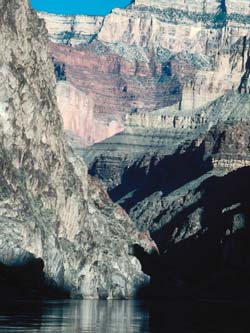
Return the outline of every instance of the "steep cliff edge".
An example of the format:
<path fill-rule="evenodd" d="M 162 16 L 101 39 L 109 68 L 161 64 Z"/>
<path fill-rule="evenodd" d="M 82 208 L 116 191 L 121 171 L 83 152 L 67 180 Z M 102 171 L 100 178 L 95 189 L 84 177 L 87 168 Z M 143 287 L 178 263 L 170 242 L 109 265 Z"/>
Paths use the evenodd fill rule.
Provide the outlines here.
<path fill-rule="evenodd" d="M 158 8 L 162 10 L 171 8 L 172 9 L 192 12 L 205 14 L 208 13 L 215 14 L 219 12 L 217 11 L 223 10 L 227 11 L 228 15 L 233 14 L 250 15 L 250 8 L 248 0 L 243 0 L 239 1 L 235 0 L 196 0 L 190 1 L 192 0 L 177 0 L 179 1 L 171 0 L 134 0 L 134 6 L 149 7 Z"/>
<path fill-rule="evenodd" d="M 141 270 L 140 264 L 136 258 L 130 255 L 129 247 L 139 240 L 136 230 L 125 212 L 119 207 L 112 203 L 99 183 L 88 176 L 86 167 L 66 144 L 61 117 L 56 104 L 55 88 L 56 84 L 47 43 L 47 37 L 44 21 L 38 18 L 36 13 L 30 9 L 28 0 L 2 0 L 0 6 L 0 39 L 1 43 L 0 58 L 0 138 L 1 142 L 0 155 L 0 216 L 1 224 L 0 247 L 0 261 L 6 265 L 24 265 L 30 257 L 40 257 L 44 263 L 44 268 L 47 282 L 75 296 L 94 298 L 125 298 L 134 296 L 138 288 L 148 280 Z"/>
<path fill-rule="evenodd" d="M 200 141 L 205 134 L 213 127 L 221 123 L 235 123 L 248 122 L 250 117 L 249 108 L 249 94 L 233 93 L 222 97 L 202 108 L 180 111 L 177 106 L 169 107 L 150 112 L 126 115 L 124 132 L 86 149 L 78 148 L 78 153 L 83 156 L 88 165 L 90 174 L 97 176 L 105 182 L 112 198 L 119 201 L 128 210 L 144 197 L 155 190 L 156 183 L 162 184 L 165 178 L 171 178 L 169 172 L 175 171 L 181 173 L 172 179 L 178 178 L 182 180 L 197 176 L 202 170 L 202 151 L 196 155 L 190 154 L 190 149 L 193 145 L 194 140 Z M 233 161 L 235 159 L 235 167 L 227 166 L 230 170 L 237 167 L 237 156 L 233 153 L 226 158 Z M 214 156 L 214 164 L 221 164 L 219 156 Z M 185 154 L 181 154 L 186 150 L 189 152 L 185 161 Z M 142 186 L 142 193 L 135 199 L 139 191 Z M 244 162 L 239 161 L 239 166 L 245 166 Z M 177 182 L 174 186 L 178 187 L 181 183 Z"/>
<path fill-rule="evenodd" d="M 73 15 L 75 16 L 67 15 L 59 15 L 44 13 L 39 13 L 39 17 L 46 20 L 46 26 L 50 33 L 50 38 L 53 42 L 66 44 L 77 45 L 82 45 L 87 44 L 92 41 L 99 32 L 102 26 L 104 17 L 99 16 L 95 16 Z"/>
<path fill-rule="evenodd" d="M 62 77 L 92 98 L 95 117 L 102 120 L 114 118 L 123 124 L 124 131 L 83 151 L 77 150 L 88 163 L 91 174 L 99 177 L 106 185 L 111 197 L 125 208 L 142 233 L 150 231 L 160 250 L 160 256 L 149 257 L 138 247 L 136 254 L 142 261 L 144 271 L 152 276 L 152 291 L 168 297 L 189 290 L 189 295 L 200 295 L 200 289 L 220 295 L 231 297 L 233 291 L 238 287 L 249 291 L 249 261 L 248 257 L 249 215 L 248 185 L 249 181 L 249 124 L 250 114 L 249 85 L 250 37 L 249 2 L 244 0 L 237 3 L 233 0 L 191 1 L 137 0 L 124 10 L 115 9 L 104 18 L 100 31 L 88 45 L 64 45 L 60 42 L 51 44 L 55 65 L 64 69 L 65 73 Z"/>
<path fill-rule="evenodd" d="M 209 1 L 150 1 L 136 1 L 125 9 L 115 9 L 102 20 L 91 19 L 87 17 L 76 17 L 82 24 L 81 29 L 74 25 L 73 31 L 69 24 L 70 18 L 45 14 L 41 14 L 47 23 L 55 65 L 63 68 L 65 73 L 62 77 L 91 98 L 93 102 L 91 110 L 95 120 L 104 122 L 107 128 L 110 122 L 114 121 L 119 125 L 111 130 L 104 131 L 105 135 L 113 135 L 118 132 L 117 127 L 123 127 L 124 115 L 133 112 L 147 112 L 178 103 L 178 109 L 183 110 L 200 107 L 230 91 L 237 91 L 242 81 L 245 90 L 249 90 L 249 72 L 244 70 L 249 56 L 249 45 L 250 17 L 248 0 L 236 2 L 232 0 L 222 1 L 217 0 Z M 90 144 L 99 141 L 99 136 L 93 136 L 88 131 L 80 134 L 84 143 Z M 87 42 L 81 31 L 91 31 L 92 37 Z M 75 130 L 68 122 L 68 116 L 65 120 L 65 126 L 74 132 Z M 65 40 L 59 36 L 70 35 L 71 39 Z M 73 22 L 75 17 L 70 17 Z"/>

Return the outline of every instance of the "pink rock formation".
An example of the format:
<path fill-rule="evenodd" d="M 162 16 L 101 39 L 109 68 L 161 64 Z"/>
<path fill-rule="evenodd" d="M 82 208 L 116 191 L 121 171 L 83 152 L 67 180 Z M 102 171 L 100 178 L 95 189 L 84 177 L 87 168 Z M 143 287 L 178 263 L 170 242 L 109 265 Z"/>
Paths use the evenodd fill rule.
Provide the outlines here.
<path fill-rule="evenodd" d="M 175 78 L 167 78 L 159 82 L 162 72 L 162 65 L 153 60 L 153 63 L 136 62 L 138 61 L 131 62 L 116 54 L 108 53 L 101 53 L 97 50 L 99 43 L 97 42 L 80 49 L 73 48 L 69 46 L 57 44 L 50 42 L 50 47 L 54 57 L 54 61 L 65 64 L 67 81 L 71 84 L 58 89 L 58 99 L 64 119 L 65 127 L 81 137 L 84 143 L 89 144 L 99 141 L 115 134 L 122 130 L 122 123 L 124 115 L 128 112 L 132 112 L 143 109 L 148 111 L 168 105 L 172 105 L 180 100 L 180 82 Z M 83 112 L 88 120 L 87 125 L 81 121 Z M 77 88 L 73 93 L 73 87 Z M 81 107 L 83 110 L 76 110 Z M 81 101 L 79 105 L 79 97 Z"/>
<path fill-rule="evenodd" d="M 241 0 L 237 6 L 235 0 L 217 0 L 205 1 L 197 0 L 193 1 L 137 0 L 126 9 L 115 9 L 104 18 L 72 17 L 72 21 L 67 17 L 63 21 L 63 16 L 41 14 L 47 23 L 51 41 L 50 46 L 55 62 L 64 67 L 66 80 L 82 94 L 82 99 L 86 98 L 81 105 L 85 111 L 77 111 L 78 103 L 62 96 L 62 91 L 58 97 L 65 122 L 65 127 L 81 137 L 84 143 L 91 144 L 120 131 L 126 114 L 141 111 L 146 112 L 176 104 L 179 110 L 190 110 L 200 107 L 232 90 L 238 90 L 243 79 L 244 90 L 249 86 L 248 77 L 245 72 L 248 56 L 250 40 L 249 4 L 248 0 Z M 75 94 L 69 86 L 64 86 L 64 93 L 74 98 Z M 88 109 L 87 122 L 83 124 L 84 118 L 80 114 L 86 114 Z M 62 33 L 69 38 L 62 38 Z M 70 111 L 74 116 L 66 114 Z"/>
<path fill-rule="evenodd" d="M 75 136 L 79 137 L 79 141 L 85 145 L 95 142 L 101 141 L 122 131 L 123 129 L 119 121 L 113 120 L 109 122 L 102 121 L 95 118 L 93 113 L 94 107 L 94 102 L 91 96 L 76 88 L 69 83 L 68 84 L 62 81 L 57 84 L 57 98 L 59 107 L 63 117 L 64 125 L 65 130 L 71 133 Z"/>
<path fill-rule="evenodd" d="M 165 80 L 159 83 L 159 78 L 162 73 L 162 66 L 154 60 L 152 53 L 152 61 L 148 63 L 128 60 L 116 54 L 107 51 L 98 52 L 99 43 L 96 42 L 81 49 L 77 49 L 67 46 L 50 43 L 51 49 L 56 61 L 61 62 L 66 64 L 66 72 L 67 80 L 81 90 L 85 90 L 92 96 L 95 101 L 94 113 L 100 113 L 100 116 L 107 114 L 114 114 L 127 112 L 136 109 L 144 109 L 151 110 L 162 106 L 174 104 L 180 97 L 178 94 L 174 95 L 169 92 L 172 90 L 178 90 L 179 86 L 179 82 L 175 79 Z"/>

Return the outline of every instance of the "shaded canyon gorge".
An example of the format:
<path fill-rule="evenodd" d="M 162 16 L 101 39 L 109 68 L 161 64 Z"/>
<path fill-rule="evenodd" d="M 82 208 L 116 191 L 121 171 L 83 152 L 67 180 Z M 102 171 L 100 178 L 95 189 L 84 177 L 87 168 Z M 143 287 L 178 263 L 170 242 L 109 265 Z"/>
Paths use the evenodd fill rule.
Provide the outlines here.
<path fill-rule="evenodd" d="M 79 16 L 69 17 L 40 13 L 48 27 L 51 48 L 59 88 L 58 101 L 63 100 L 64 123 L 76 152 L 84 159 L 89 168 L 89 173 L 98 178 L 104 183 L 111 198 L 126 210 L 141 233 L 150 233 L 161 254 L 147 255 L 140 247 L 136 247 L 136 254 L 142 263 L 144 272 L 151 276 L 151 289 L 145 291 L 149 296 L 210 295 L 229 297 L 242 295 L 248 287 L 249 271 L 247 236 L 249 232 L 248 187 L 250 160 L 249 154 L 250 74 L 250 5 L 248 1 L 152 1 L 133 1 L 126 9 L 115 9 L 104 18 Z M 79 127 L 78 115 L 79 111 L 93 118 Z M 82 99 L 92 104 L 87 108 L 68 108 Z M 73 89 L 77 89 L 78 96 L 66 101 L 64 96 Z M 106 130 L 96 131 L 97 123 L 105 124 Z M 97 137 L 94 133 L 102 133 L 103 138 Z"/>
<path fill-rule="evenodd" d="M 250 4 L 248 0 L 175 1 L 169 0 L 136 0 L 123 9 L 114 9 L 106 16 L 58 15 L 32 10 L 28 0 L 1 0 L 0 5 L 0 39 L 2 43 L 0 51 L 0 221 L 1 225 L 0 246 L 0 289 L 3 294 L 35 297 L 43 295 L 79 298 L 126 299 L 140 296 L 173 298 L 232 298 L 250 297 L 250 264 L 249 260 L 250 208 L 249 190 L 250 174 Z"/>

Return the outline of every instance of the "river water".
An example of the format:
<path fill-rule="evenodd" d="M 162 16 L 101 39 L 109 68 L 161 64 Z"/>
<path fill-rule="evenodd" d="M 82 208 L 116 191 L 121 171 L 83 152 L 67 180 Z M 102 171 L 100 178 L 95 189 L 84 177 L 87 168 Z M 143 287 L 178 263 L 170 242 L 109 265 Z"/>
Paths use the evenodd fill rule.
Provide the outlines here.
<path fill-rule="evenodd" d="M 227 332 L 249 332 L 250 328 L 250 323 L 249 318 L 250 308 L 250 304 L 219 303 L 202 303 L 198 304 L 186 303 L 147 302 L 139 301 L 109 301 L 79 300 L 67 300 L 63 301 L 35 302 L 17 302 L 0 306 L 0 332 L 3 333 L 27 333 L 31 332 L 52 333 L 158 333 L 172 333 L 211 332 L 222 333 Z"/>

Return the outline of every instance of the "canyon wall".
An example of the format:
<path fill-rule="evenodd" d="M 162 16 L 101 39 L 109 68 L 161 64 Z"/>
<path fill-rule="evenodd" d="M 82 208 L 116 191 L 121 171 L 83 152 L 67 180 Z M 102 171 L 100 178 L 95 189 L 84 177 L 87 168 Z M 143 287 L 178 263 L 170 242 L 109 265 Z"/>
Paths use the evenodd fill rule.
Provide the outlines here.
<path fill-rule="evenodd" d="M 227 12 L 229 15 L 234 14 L 239 14 L 245 16 L 249 16 L 250 14 L 250 4 L 248 0 L 243 0 L 239 1 L 235 0 L 227 0 L 226 3 Z"/>
<path fill-rule="evenodd" d="M 219 10 L 218 9 L 222 2 L 221 0 L 202 0 L 204 1 L 198 0 L 181 0 L 177 1 L 171 0 L 135 0 L 134 4 L 136 5 L 134 6 L 141 6 L 159 8 L 162 10 L 171 8 L 172 9 L 195 12 L 200 13 L 215 13 Z"/>
<path fill-rule="evenodd" d="M 221 10 L 226 10 L 229 15 L 234 14 L 238 14 L 246 16 L 246 15 L 250 15 L 250 5 L 248 0 L 198 0 L 180 0 L 176 1 L 172 0 L 135 0 L 134 5 L 135 7 L 139 6 L 144 7 L 150 7 L 157 8 L 161 10 L 172 9 L 191 12 L 200 13 L 204 14 L 209 13 L 215 14 Z"/>
<path fill-rule="evenodd" d="M 165 194 L 199 176 L 206 173 L 211 169 L 227 173 L 240 167 L 249 166 L 248 149 L 248 125 L 250 117 L 250 106 L 249 94 L 233 93 L 222 97 L 204 107 L 194 110 L 180 111 L 177 106 L 161 109 L 157 111 L 134 114 L 126 116 L 124 132 L 86 149 L 79 149 L 78 152 L 89 165 L 89 172 L 104 181 L 113 200 L 118 201 L 128 212 L 142 200 L 156 191 L 157 186 L 164 187 Z M 131 216 L 135 222 L 141 221 L 139 217 Z M 229 124 L 224 131 L 223 124 Z M 230 125 L 233 129 L 231 137 Z M 213 147 L 217 146 L 217 152 Z M 212 143 L 208 144 L 211 138 Z M 216 144 L 213 140 L 218 140 Z"/>
<path fill-rule="evenodd" d="M 239 87 L 243 77 L 245 89 L 249 89 L 249 75 L 245 75 L 247 60 L 249 56 L 249 36 L 250 26 L 248 1 L 241 1 L 237 4 L 233 1 L 150 1 L 136 1 L 125 9 L 115 9 L 104 18 L 90 18 L 86 16 L 68 17 L 53 15 L 42 13 L 41 17 L 45 19 L 51 41 L 50 47 L 54 58 L 55 66 L 63 66 L 63 80 L 66 80 L 78 89 L 91 96 L 93 103 L 91 111 L 98 123 L 99 119 L 107 124 L 106 136 L 116 134 L 118 130 L 116 126 L 110 131 L 108 123 L 114 121 L 119 123 L 118 128 L 123 126 L 124 116 L 132 112 L 150 111 L 178 103 L 179 110 L 194 109 L 204 105 L 230 91 L 236 91 Z M 101 140 L 99 136 L 92 135 L 88 132 L 80 133 L 84 143 L 91 143 Z M 66 34 L 70 36 L 69 40 L 59 37 Z M 74 128 L 67 123 L 65 128 L 70 128 L 74 133 Z"/>
<path fill-rule="evenodd" d="M 142 272 L 139 261 L 131 255 L 131 244 L 147 240 L 145 236 L 140 239 L 130 219 L 120 207 L 111 202 L 107 194 L 99 183 L 87 175 L 87 167 L 73 152 L 66 142 L 61 116 L 57 107 L 55 89 L 56 83 L 49 51 L 46 31 L 44 21 L 38 18 L 36 12 L 30 9 L 28 0 L 2 0 L 0 6 L 0 38 L 2 46 L 0 52 L 0 139 L 1 143 L 0 156 L 0 216 L 1 224 L 0 247 L 0 261 L 6 266 L 22 266 L 30 257 L 39 258 L 44 265 L 44 271 L 48 285 L 61 289 L 73 297 L 96 298 L 129 298 L 135 295 L 139 286 L 144 284 L 148 279 Z M 86 106 L 80 99 L 79 104 Z"/>
<path fill-rule="evenodd" d="M 107 121 L 94 117 L 94 102 L 91 96 L 78 89 L 69 83 L 61 81 L 57 84 L 57 94 L 58 106 L 62 115 L 65 129 L 70 134 L 76 137 L 76 138 L 80 144 L 87 145 L 91 142 L 100 141 L 112 136 L 115 133 L 120 133 L 123 129 L 119 121 L 120 119 Z"/>
<path fill-rule="evenodd" d="M 91 16 L 77 15 L 71 16 L 50 14 L 42 12 L 40 12 L 39 17 L 46 20 L 46 26 L 50 34 L 50 38 L 53 42 L 60 43 L 68 45 L 69 44 L 73 46 L 78 45 L 82 45 L 87 44 L 97 35 L 100 30 L 102 26 L 103 21 L 103 17 L 99 16 Z"/>
<path fill-rule="evenodd" d="M 75 46 L 51 43 L 54 62 L 65 69 L 65 79 L 92 98 L 95 118 L 102 119 L 118 119 L 124 127 L 124 131 L 88 148 L 75 147 L 77 151 L 88 164 L 90 174 L 99 177 L 105 185 L 112 199 L 122 205 L 142 233 L 150 232 L 159 247 L 160 256 L 149 258 L 138 248 L 137 256 L 141 259 L 144 271 L 151 275 L 153 293 L 158 290 L 160 296 L 175 297 L 189 286 L 191 296 L 198 294 L 204 285 L 208 296 L 209 285 L 214 293 L 226 289 L 226 298 L 236 286 L 234 282 L 228 290 L 229 281 L 244 281 L 248 287 L 249 279 L 245 273 L 249 271 L 248 247 L 249 229 L 249 172 L 250 70 L 250 28 L 249 1 L 171 1 L 137 0 L 125 9 L 115 9 L 104 18 L 101 29 L 89 45 Z"/>

